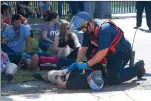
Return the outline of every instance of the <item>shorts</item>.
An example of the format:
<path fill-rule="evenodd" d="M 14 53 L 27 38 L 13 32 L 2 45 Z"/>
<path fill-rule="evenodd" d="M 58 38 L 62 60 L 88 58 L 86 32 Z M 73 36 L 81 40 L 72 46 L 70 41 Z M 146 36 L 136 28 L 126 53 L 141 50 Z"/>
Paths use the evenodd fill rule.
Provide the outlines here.
<path fill-rule="evenodd" d="M 43 56 L 39 57 L 39 66 L 41 70 L 57 70 L 61 68 L 58 68 L 57 63 L 58 65 L 59 57 L 54 57 L 56 56 L 52 57 L 48 57 Z"/>

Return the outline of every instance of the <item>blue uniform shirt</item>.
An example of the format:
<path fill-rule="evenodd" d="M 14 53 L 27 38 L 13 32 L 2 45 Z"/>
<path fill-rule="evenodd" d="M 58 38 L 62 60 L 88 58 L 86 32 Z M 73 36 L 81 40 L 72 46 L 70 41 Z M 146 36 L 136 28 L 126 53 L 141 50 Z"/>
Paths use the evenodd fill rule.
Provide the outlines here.
<path fill-rule="evenodd" d="M 117 30 L 116 27 L 109 23 L 104 23 L 101 27 L 98 34 L 98 49 L 101 50 L 111 47 L 112 44 L 111 44 L 114 39 L 118 33 L 117 34 Z M 130 49 L 131 47 L 131 43 L 130 45 L 129 40 L 128 42 L 124 36 L 119 43 L 116 48 L 116 52 L 119 52 L 126 49 Z M 91 46 L 91 41 L 90 41 L 91 39 L 87 33 L 84 33 L 82 45 L 84 47 L 89 47 L 90 44 Z"/>

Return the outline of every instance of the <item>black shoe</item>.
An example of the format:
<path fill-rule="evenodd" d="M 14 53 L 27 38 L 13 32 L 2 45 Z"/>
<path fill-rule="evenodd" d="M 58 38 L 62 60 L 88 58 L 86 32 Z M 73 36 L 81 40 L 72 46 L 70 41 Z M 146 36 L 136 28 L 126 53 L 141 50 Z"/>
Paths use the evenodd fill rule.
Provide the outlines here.
<path fill-rule="evenodd" d="M 13 75 L 11 74 L 4 74 L 6 75 L 2 75 L 2 80 L 10 82 L 13 78 Z"/>
<path fill-rule="evenodd" d="M 151 27 L 149 27 L 149 30 L 151 30 Z"/>
<path fill-rule="evenodd" d="M 32 74 L 32 75 L 35 79 L 42 80 L 42 76 L 39 72 L 35 72 L 33 73 Z"/>
<path fill-rule="evenodd" d="M 137 78 L 140 79 L 144 76 L 146 71 L 145 70 L 144 65 L 145 65 L 143 60 L 139 60 L 135 65 L 135 66 L 137 69 Z"/>
<path fill-rule="evenodd" d="M 134 29 L 136 29 L 142 26 L 135 26 Z"/>

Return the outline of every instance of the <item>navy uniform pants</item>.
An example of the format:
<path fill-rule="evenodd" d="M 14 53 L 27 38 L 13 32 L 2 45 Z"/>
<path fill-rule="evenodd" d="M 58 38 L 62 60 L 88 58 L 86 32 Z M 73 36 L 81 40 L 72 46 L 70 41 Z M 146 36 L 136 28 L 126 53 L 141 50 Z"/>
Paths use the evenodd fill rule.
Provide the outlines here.
<path fill-rule="evenodd" d="M 137 17 L 137 22 L 136 26 L 141 26 L 142 22 L 142 14 L 144 9 L 145 9 L 146 17 L 147 25 L 150 29 L 151 27 L 151 1 L 137 1 L 136 3 Z"/>
<path fill-rule="evenodd" d="M 108 85 L 112 85 L 119 84 L 123 82 L 131 79 L 135 77 L 136 77 L 137 73 L 137 71 L 135 67 L 133 66 L 131 67 L 127 66 L 126 68 L 126 66 L 130 59 L 131 55 L 131 50 L 129 49 L 118 53 L 114 53 L 109 56 L 108 59 L 107 68 L 106 66 L 107 70 L 107 76 L 103 77 L 104 79 L 105 84 Z"/>

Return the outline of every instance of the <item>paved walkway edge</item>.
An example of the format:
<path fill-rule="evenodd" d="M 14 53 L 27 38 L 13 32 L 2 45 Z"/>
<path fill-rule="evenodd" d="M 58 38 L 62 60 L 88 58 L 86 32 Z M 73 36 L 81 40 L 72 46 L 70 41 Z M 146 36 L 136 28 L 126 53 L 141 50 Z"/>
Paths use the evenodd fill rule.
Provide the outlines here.
<path fill-rule="evenodd" d="M 112 14 L 112 18 L 117 18 L 121 19 L 128 18 L 136 18 L 136 13 L 126 13 L 122 14 Z M 144 18 L 146 16 L 144 12 L 143 15 Z"/>
<path fill-rule="evenodd" d="M 34 101 L 32 100 L 37 101 L 72 101 L 70 100 L 75 101 L 84 101 L 82 100 L 89 101 L 150 101 L 151 98 L 150 93 L 151 95 L 151 90 L 132 90 L 128 91 L 122 91 L 106 92 L 101 92 L 95 93 L 97 92 L 87 93 L 67 93 L 57 94 L 51 93 L 35 94 L 20 95 L 4 96 L 1 97 L 1 101 Z"/>

